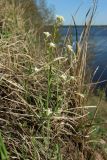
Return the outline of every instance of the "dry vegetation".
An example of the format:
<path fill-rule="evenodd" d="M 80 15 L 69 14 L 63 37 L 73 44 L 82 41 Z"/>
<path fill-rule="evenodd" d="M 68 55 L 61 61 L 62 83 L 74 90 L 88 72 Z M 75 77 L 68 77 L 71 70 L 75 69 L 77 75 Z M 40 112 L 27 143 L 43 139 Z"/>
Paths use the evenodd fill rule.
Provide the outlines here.
<path fill-rule="evenodd" d="M 49 42 L 54 41 L 54 44 L 57 40 L 57 29 L 52 33 L 51 37 L 43 42 L 38 35 L 38 28 L 33 28 L 32 26 L 26 29 L 25 10 L 21 5 L 16 5 L 6 0 L 0 0 L 0 22 L 1 26 L 0 43 L 0 130 L 6 146 L 5 147 L 0 137 L 0 152 L 1 160 L 6 156 L 5 160 L 47 160 L 92 160 L 90 159 L 101 160 L 105 159 L 89 145 L 94 143 L 92 138 L 93 132 L 93 125 L 95 114 L 90 121 L 89 118 L 89 113 L 88 109 L 92 106 L 86 106 L 87 98 L 89 96 L 90 86 L 85 84 L 85 78 L 86 60 L 88 36 L 92 19 L 96 9 L 96 4 L 94 3 L 93 7 L 88 14 L 87 23 L 84 28 L 81 39 L 77 44 L 77 51 L 74 56 L 70 51 L 56 47 L 51 49 L 48 45 Z M 69 37 L 67 36 L 64 45 L 69 44 Z M 7 157 L 6 148 L 7 148 L 8 153 L 8 157 Z"/>

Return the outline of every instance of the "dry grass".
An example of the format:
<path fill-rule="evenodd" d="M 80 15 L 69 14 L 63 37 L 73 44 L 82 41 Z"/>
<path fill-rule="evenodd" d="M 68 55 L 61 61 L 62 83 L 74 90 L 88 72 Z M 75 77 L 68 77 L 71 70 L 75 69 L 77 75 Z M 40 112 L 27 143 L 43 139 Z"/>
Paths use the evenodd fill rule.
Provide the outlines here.
<path fill-rule="evenodd" d="M 95 4 L 89 13 L 89 17 L 85 26 L 81 39 L 77 44 L 77 51 L 74 57 L 64 50 L 62 52 L 59 48 L 53 49 L 49 49 L 47 43 L 52 40 L 50 39 L 45 44 L 39 40 L 37 33 L 37 29 L 30 28 L 28 33 L 26 32 L 23 17 L 23 10 L 20 6 L 14 7 L 6 1 L 3 8 L 3 1 L 1 1 L 1 8 L 2 8 L 0 21 L 2 22 L 2 31 L 0 41 L 0 128 L 6 144 L 10 159 L 23 160 L 27 159 L 32 160 L 77 160 L 78 158 L 81 160 L 89 159 L 93 153 L 92 149 L 88 146 L 88 142 L 90 139 L 92 127 L 87 129 L 88 117 L 88 112 L 87 107 L 84 107 L 86 103 L 88 94 L 90 89 L 89 88 L 84 88 L 85 80 L 86 60 L 88 36 L 92 19 L 96 8 Z M 67 37 L 65 44 L 69 43 L 68 38 Z"/>

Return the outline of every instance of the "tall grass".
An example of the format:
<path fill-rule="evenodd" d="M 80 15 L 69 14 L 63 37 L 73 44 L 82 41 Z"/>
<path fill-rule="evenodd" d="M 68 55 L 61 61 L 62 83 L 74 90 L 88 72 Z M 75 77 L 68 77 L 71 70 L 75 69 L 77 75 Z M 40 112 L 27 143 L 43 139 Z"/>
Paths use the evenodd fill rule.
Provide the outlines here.
<path fill-rule="evenodd" d="M 66 38 L 64 42 L 64 48 L 62 49 L 58 44 L 58 31 L 60 26 L 58 18 L 54 25 L 54 30 L 48 38 L 45 32 L 44 41 L 38 38 L 38 29 L 29 28 L 29 32 L 26 32 L 23 16 L 24 10 L 19 6 L 15 7 L 7 1 L 4 5 L 2 0 L 1 2 L 1 6 L 2 8 L 1 15 L 2 26 L 0 44 L 0 100 L 1 104 L 0 109 L 0 128 L 2 131 L 10 157 L 10 159 L 37 160 L 66 160 L 89 159 L 92 155 L 95 156 L 93 150 L 89 144 L 91 137 L 93 131 L 88 118 L 89 113 L 88 109 L 93 106 L 86 106 L 87 99 L 90 89 L 89 87 L 84 87 L 86 83 L 85 80 L 86 65 L 87 49 L 88 37 L 91 24 L 96 8 L 96 3 L 94 2 L 92 7 L 87 14 L 86 21 L 80 40 L 76 44 L 76 51 L 73 50 L 71 41 L 68 36 Z"/>

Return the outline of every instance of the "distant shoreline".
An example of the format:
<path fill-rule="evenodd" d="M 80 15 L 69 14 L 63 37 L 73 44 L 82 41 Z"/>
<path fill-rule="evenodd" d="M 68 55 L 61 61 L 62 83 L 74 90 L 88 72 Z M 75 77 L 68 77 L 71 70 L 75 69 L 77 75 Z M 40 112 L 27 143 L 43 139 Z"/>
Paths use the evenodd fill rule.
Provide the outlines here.
<path fill-rule="evenodd" d="M 107 27 L 107 25 L 91 25 L 91 27 Z M 75 27 L 74 25 L 63 25 L 59 27 L 66 27 L 64 28 L 69 27 Z M 83 27 L 85 26 L 83 25 L 76 25 L 76 27 Z M 49 26 L 54 26 L 52 25 L 46 25 Z"/>
<path fill-rule="evenodd" d="M 91 25 L 91 27 L 107 27 L 107 25 Z M 74 25 L 73 25 L 64 25 L 60 27 L 71 27 L 69 26 L 74 27 Z M 76 25 L 76 27 L 84 27 L 84 25 Z"/>

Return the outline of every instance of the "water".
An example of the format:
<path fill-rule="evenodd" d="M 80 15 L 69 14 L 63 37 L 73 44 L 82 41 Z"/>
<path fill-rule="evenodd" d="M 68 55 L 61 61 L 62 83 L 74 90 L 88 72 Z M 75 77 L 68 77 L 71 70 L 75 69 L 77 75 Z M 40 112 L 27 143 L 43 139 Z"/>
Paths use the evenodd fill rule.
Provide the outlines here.
<path fill-rule="evenodd" d="M 91 61 L 91 66 L 93 69 L 94 70 L 99 66 L 98 70 L 95 76 L 94 77 L 93 81 L 95 82 L 96 81 L 99 79 L 100 81 L 107 80 L 107 26 L 92 26 L 90 31 L 89 42 L 89 49 L 90 51 L 93 55 L 93 57 Z M 62 27 L 60 31 L 62 36 L 65 36 L 67 32 L 68 28 L 69 27 Z M 82 26 L 78 26 L 77 28 L 78 32 L 78 36 L 80 36 L 83 28 Z M 75 43 L 75 30 L 73 26 L 72 31 L 73 40 Z M 104 83 L 101 83 L 97 86 L 104 87 L 107 83 L 107 82 L 102 82 Z M 100 80 L 99 78 L 100 76 Z"/>

